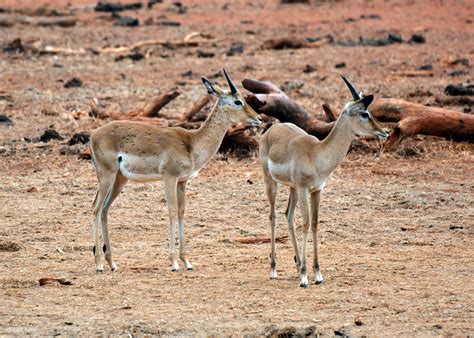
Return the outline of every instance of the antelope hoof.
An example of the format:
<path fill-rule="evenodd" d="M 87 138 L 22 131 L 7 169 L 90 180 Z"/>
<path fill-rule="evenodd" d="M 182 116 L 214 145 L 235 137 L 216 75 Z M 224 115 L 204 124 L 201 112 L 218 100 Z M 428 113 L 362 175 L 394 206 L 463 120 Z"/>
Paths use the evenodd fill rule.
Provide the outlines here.
<path fill-rule="evenodd" d="M 308 279 L 306 274 L 304 275 L 302 275 L 300 281 L 300 287 L 306 288 L 308 285 Z"/>
<path fill-rule="evenodd" d="M 185 268 L 189 271 L 193 271 L 193 267 L 191 263 L 189 261 L 185 261 Z"/>
<path fill-rule="evenodd" d="M 102 273 L 103 271 L 104 273 L 104 268 L 103 264 L 100 264 L 96 266 L 96 272 Z"/>
<path fill-rule="evenodd" d="M 179 270 L 179 266 L 177 262 L 175 260 L 172 264 L 172 266 L 171 271 L 174 272 Z"/>
<path fill-rule="evenodd" d="M 277 277 L 277 273 L 276 269 L 272 269 L 271 272 L 270 279 L 276 279 Z"/>
<path fill-rule="evenodd" d="M 113 263 L 109 266 L 111 267 L 111 271 L 116 271 L 117 267 L 118 266 L 114 263 Z"/>
<path fill-rule="evenodd" d="M 324 282 L 324 279 L 321 274 L 319 270 L 316 271 L 315 280 L 315 284 L 320 284 Z"/>

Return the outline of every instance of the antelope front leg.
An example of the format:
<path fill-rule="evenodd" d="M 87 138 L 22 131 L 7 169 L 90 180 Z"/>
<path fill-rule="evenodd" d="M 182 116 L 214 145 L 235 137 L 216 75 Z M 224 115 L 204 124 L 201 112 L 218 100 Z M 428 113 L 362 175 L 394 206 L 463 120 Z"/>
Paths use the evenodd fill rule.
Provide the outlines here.
<path fill-rule="evenodd" d="M 184 234 L 184 225 L 185 203 L 185 196 L 187 181 L 178 182 L 177 190 L 178 208 L 178 238 L 179 242 L 180 258 L 183 262 L 187 270 L 194 270 L 191 264 L 186 257 L 185 245 Z"/>
<path fill-rule="evenodd" d="M 307 271 L 306 266 L 306 256 L 307 238 L 309 229 L 310 219 L 309 215 L 308 196 L 308 189 L 305 187 L 300 187 L 297 192 L 301 210 L 303 223 L 303 230 L 302 249 L 301 258 L 300 281 L 300 287 L 307 287 L 308 283 Z"/>
<path fill-rule="evenodd" d="M 177 219 L 178 211 L 177 188 L 178 180 L 174 177 L 165 177 L 164 180 L 165 196 L 169 213 L 170 224 L 169 227 L 170 238 L 169 247 L 169 255 L 172 265 L 171 270 L 175 271 L 179 270 L 179 265 L 176 258 L 175 248 L 176 244 L 176 231 L 175 227 Z"/>
<path fill-rule="evenodd" d="M 315 284 L 321 284 L 324 280 L 320 272 L 318 260 L 318 255 L 317 248 L 318 244 L 317 242 L 318 238 L 317 234 L 318 226 L 318 217 L 321 194 L 321 191 L 317 191 L 312 193 L 311 194 L 311 221 L 313 244 L 313 268 L 315 275 Z"/>

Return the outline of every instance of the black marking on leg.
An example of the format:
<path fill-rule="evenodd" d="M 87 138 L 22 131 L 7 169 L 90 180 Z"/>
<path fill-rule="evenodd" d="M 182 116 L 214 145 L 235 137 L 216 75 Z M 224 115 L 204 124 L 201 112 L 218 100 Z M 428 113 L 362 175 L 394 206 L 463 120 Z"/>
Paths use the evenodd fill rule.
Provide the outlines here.
<path fill-rule="evenodd" d="M 297 259 L 295 254 L 294 259 L 295 263 L 297 263 Z"/>
<path fill-rule="evenodd" d="M 94 245 L 92 250 L 95 257 L 96 250 L 96 246 Z"/>
<path fill-rule="evenodd" d="M 307 271 L 306 266 L 302 266 L 300 271 L 301 275 L 305 275 Z"/>
<path fill-rule="evenodd" d="M 120 156 L 119 155 L 118 160 L 119 163 L 122 162 L 122 156 Z"/>
<path fill-rule="evenodd" d="M 107 247 L 104 243 L 103 248 L 103 252 L 105 253 L 107 249 Z"/>
<path fill-rule="evenodd" d="M 271 263 L 271 268 L 274 269 L 276 268 L 276 263 L 277 262 L 273 261 Z"/>

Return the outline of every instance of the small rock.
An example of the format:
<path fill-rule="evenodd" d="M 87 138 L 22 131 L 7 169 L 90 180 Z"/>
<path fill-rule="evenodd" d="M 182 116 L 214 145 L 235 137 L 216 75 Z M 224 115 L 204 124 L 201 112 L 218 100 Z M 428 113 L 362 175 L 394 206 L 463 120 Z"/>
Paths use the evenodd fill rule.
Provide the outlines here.
<path fill-rule="evenodd" d="M 192 70 L 188 70 L 187 72 L 181 74 L 182 77 L 194 77 L 195 75 L 195 74 Z"/>
<path fill-rule="evenodd" d="M 447 74 L 452 77 L 457 77 L 466 75 L 470 75 L 468 74 L 470 73 L 464 70 L 455 70 Z"/>
<path fill-rule="evenodd" d="M 433 66 L 430 64 L 426 64 L 421 66 L 420 65 L 419 70 L 433 70 Z"/>
<path fill-rule="evenodd" d="M 408 41 L 411 43 L 421 44 L 426 42 L 426 40 L 424 36 L 420 34 L 414 34 L 410 37 L 412 38 Z"/>
<path fill-rule="evenodd" d="M 250 185 L 253 185 L 253 181 L 249 179 L 248 178 L 246 182 Z"/>
<path fill-rule="evenodd" d="M 155 5 L 158 3 L 162 3 L 164 1 L 160 0 L 148 0 L 147 7 L 150 9 Z"/>
<path fill-rule="evenodd" d="M 372 19 L 377 20 L 381 19 L 381 16 L 377 14 L 369 14 L 365 15 L 363 14 L 359 17 L 362 19 Z"/>
<path fill-rule="evenodd" d="M 132 52 L 134 53 L 124 55 L 120 55 L 115 58 L 114 61 L 117 62 L 127 59 L 129 59 L 136 62 L 137 61 L 143 60 L 145 58 L 144 54 L 143 54 L 139 52 Z"/>
<path fill-rule="evenodd" d="M 436 329 L 441 329 L 444 327 L 440 324 L 436 324 L 432 326 Z"/>
<path fill-rule="evenodd" d="M 303 72 L 306 73 L 311 73 L 316 71 L 316 68 L 313 66 L 308 64 L 304 67 Z"/>
<path fill-rule="evenodd" d="M 255 23 L 251 20 L 241 20 L 240 23 L 243 24 L 252 24 Z"/>
<path fill-rule="evenodd" d="M 444 93 L 449 96 L 469 96 L 474 95 L 474 85 L 467 85 L 465 86 L 461 84 L 459 85 L 449 85 L 445 88 Z"/>
<path fill-rule="evenodd" d="M 335 68 L 342 68 L 346 67 L 346 63 L 344 62 L 340 62 L 342 63 L 337 63 L 335 66 Z"/>
<path fill-rule="evenodd" d="M 9 126 L 13 125 L 13 124 L 12 120 L 8 117 L 4 115 L 0 115 L 0 124 L 3 124 Z"/>
<path fill-rule="evenodd" d="M 68 145 L 74 145 L 79 143 L 81 144 L 85 144 L 89 142 L 90 136 L 90 135 L 86 133 L 81 132 L 73 135 L 71 139 L 68 141 Z"/>
<path fill-rule="evenodd" d="M 286 80 L 281 87 L 281 89 L 285 92 L 287 92 L 300 89 L 304 86 L 305 83 L 303 81 L 299 80 Z"/>
<path fill-rule="evenodd" d="M 354 319 L 354 324 L 358 326 L 364 325 L 363 324 L 363 322 L 361 317 L 359 316 Z"/>
<path fill-rule="evenodd" d="M 459 230 L 463 229 L 463 226 L 453 225 L 452 225 L 448 228 L 451 230 Z"/>
<path fill-rule="evenodd" d="M 204 51 L 200 50 L 197 50 L 197 56 L 201 58 L 211 58 L 215 56 L 215 53 L 211 52 Z"/>
<path fill-rule="evenodd" d="M 393 43 L 402 43 L 403 41 L 403 40 L 400 34 L 394 33 L 389 33 L 388 36 L 388 40 Z"/>
<path fill-rule="evenodd" d="M 2 48 L 4 52 L 13 53 L 24 53 L 26 50 L 22 43 L 21 39 L 19 38 L 17 38 L 2 46 L 4 47 Z"/>
<path fill-rule="evenodd" d="M 115 21 L 114 25 L 116 26 L 131 27 L 135 27 L 139 26 L 139 21 L 138 19 L 126 16 L 119 16 Z"/>
<path fill-rule="evenodd" d="M 64 322 L 65 325 L 73 325 L 73 322 L 69 321 Z"/>
<path fill-rule="evenodd" d="M 156 25 L 165 26 L 173 27 L 177 27 L 181 26 L 181 23 L 176 21 L 160 21 L 156 23 L 158 24 Z"/>
<path fill-rule="evenodd" d="M 4 242 L 0 241 L 0 252 L 14 252 L 18 251 L 23 248 L 17 243 L 9 241 Z"/>
<path fill-rule="evenodd" d="M 127 10 L 140 9 L 144 6 L 141 2 L 137 2 L 125 4 L 110 2 L 98 2 L 94 9 L 95 11 L 100 12 L 117 12 Z"/>
<path fill-rule="evenodd" d="M 56 130 L 52 129 L 48 129 L 40 136 L 40 140 L 45 143 L 46 143 L 53 139 L 60 140 L 64 140 L 64 139 Z"/>
<path fill-rule="evenodd" d="M 226 54 L 229 56 L 238 55 L 236 54 L 241 54 L 245 51 L 244 50 L 245 45 L 241 42 L 233 42 L 229 50 Z"/>
<path fill-rule="evenodd" d="M 70 88 L 81 87 L 83 83 L 81 79 L 76 77 L 75 77 L 71 79 L 64 84 L 64 88 Z"/>
<path fill-rule="evenodd" d="M 178 2 L 174 2 L 173 4 L 177 9 L 179 14 L 185 14 L 187 13 L 188 7 L 184 6 L 181 2 L 177 1 Z"/>
<path fill-rule="evenodd" d="M 30 193 L 34 193 L 38 192 L 38 191 L 37 187 L 31 187 L 27 189 L 27 192 Z"/>

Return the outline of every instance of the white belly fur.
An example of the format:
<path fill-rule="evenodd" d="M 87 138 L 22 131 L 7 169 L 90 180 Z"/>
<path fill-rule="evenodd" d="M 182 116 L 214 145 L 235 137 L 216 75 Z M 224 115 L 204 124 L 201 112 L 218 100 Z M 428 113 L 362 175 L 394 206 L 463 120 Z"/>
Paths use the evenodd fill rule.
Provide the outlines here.
<path fill-rule="evenodd" d="M 277 164 L 268 159 L 268 166 L 270 174 L 275 181 L 286 186 L 295 187 L 295 184 L 291 180 L 291 169 L 289 164 Z M 328 177 L 323 180 L 319 181 L 321 180 L 314 181 L 310 188 L 310 192 L 323 190 L 326 184 Z"/>
<path fill-rule="evenodd" d="M 119 169 L 122 174 L 123 175 L 130 180 L 138 182 L 150 182 L 162 180 L 162 175 L 160 174 L 160 170 L 159 166 L 160 162 L 160 157 L 148 157 L 138 156 L 126 154 L 120 154 L 122 161 L 120 162 Z M 197 170 L 191 173 L 186 174 L 179 178 L 180 181 L 187 180 L 198 176 L 199 171 Z"/>
<path fill-rule="evenodd" d="M 273 162 L 270 160 L 268 160 L 268 164 L 269 172 L 273 179 L 279 183 L 288 186 L 294 186 L 294 185 L 290 180 L 291 175 L 290 172 L 291 168 L 290 168 L 289 164 L 277 164 Z"/>

